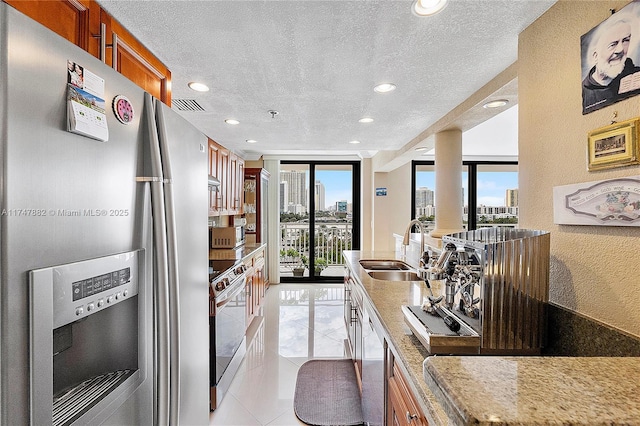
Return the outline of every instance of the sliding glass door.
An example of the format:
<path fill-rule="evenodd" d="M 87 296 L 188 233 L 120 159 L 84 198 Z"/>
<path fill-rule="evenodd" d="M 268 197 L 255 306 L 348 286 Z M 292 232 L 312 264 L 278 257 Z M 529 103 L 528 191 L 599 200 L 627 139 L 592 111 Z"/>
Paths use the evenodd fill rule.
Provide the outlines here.
<path fill-rule="evenodd" d="M 360 233 L 360 162 L 287 162 L 283 161 L 281 165 L 280 178 L 280 261 L 281 281 L 341 281 L 343 276 L 343 267 L 342 250 L 359 249 Z"/>

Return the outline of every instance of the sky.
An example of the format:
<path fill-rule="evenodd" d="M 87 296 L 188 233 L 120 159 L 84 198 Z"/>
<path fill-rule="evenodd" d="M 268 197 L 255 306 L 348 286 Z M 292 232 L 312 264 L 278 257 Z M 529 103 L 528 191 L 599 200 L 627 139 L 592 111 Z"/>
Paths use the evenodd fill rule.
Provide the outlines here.
<path fill-rule="evenodd" d="M 325 208 L 332 206 L 338 201 L 347 200 L 350 204 L 352 201 L 352 193 L 351 189 L 352 181 L 352 172 L 343 170 L 330 171 L 324 170 L 316 170 L 315 175 L 316 180 L 322 182 L 325 188 Z"/>

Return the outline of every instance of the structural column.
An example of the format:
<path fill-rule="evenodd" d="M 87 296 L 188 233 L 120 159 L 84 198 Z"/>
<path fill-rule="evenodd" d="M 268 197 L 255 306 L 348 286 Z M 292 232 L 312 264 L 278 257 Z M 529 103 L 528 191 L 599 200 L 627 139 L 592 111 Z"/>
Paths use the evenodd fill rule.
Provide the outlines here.
<path fill-rule="evenodd" d="M 280 237 L 280 230 L 279 216 L 280 207 L 279 203 L 280 195 L 280 160 L 276 159 L 264 159 L 263 166 L 271 175 L 270 181 L 268 186 L 267 203 L 268 218 L 267 229 L 267 258 L 266 258 L 270 284 L 280 283 L 280 267 L 279 263 Z"/>
<path fill-rule="evenodd" d="M 429 234 L 434 238 L 440 238 L 444 235 L 456 232 L 461 232 L 463 228 L 462 220 L 463 210 L 462 169 L 462 130 L 455 129 L 440 132 L 435 135 L 435 227 Z"/>

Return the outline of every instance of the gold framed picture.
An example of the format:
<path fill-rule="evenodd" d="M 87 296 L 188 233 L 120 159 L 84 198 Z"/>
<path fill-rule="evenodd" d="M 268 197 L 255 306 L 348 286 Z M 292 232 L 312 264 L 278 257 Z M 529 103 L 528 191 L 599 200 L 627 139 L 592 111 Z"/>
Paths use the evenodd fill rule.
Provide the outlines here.
<path fill-rule="evenodd" d="M 638 135 L 640 119 L 636 118 L 597 129 L 589 133 L 588 138 L 588 170 L 599 170 L 636 164 L 640 164 L 638 157 L 638 143 L 639 139 Z"/>

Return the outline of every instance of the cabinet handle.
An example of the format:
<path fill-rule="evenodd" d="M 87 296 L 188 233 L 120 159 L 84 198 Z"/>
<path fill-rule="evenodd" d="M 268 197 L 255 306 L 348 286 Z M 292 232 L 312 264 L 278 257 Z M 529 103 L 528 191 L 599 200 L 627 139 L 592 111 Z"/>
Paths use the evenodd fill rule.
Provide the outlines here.
<path fill-rule="evenodd" d="M 105 23 L 101 23 L 100 39 L 100 58 L 104 64 L 105 62 L 106 64 L 106 46 L 107 48 L 106 41 L 106 25 Z"/>
<path fill-rule="evenodd" d="M 410 414 L 410 413 L 408 410 L 406 413 L 406 417 L 407 423 L 412 423 L 413 421 L 414 420 L 418 418 L 418 415 L 416 414 Z"/>
<path fill-rule="evenodd" d="M 117 71 L 117 58 L 118 40 L 118 36 L 114 31 L 112 34 L 112 68 Z"/>

